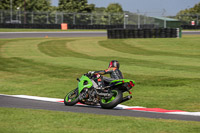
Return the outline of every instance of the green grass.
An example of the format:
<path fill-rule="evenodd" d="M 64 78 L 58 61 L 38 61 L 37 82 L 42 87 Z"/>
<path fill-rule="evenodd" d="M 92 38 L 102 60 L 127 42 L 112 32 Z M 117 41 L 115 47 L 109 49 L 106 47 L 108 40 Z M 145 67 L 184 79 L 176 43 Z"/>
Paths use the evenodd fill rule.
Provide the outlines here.
<path fill-rule="evenodd" d="M 81 31 L 105 31 L 107 30 L 95 29 L 70 29 L 66 30 L 56 29 L 26 29 L 14 28 L 16 29 L 10 28 L 0 28 L 0 32 L 64 32 L 68 31 L 66 32 Z"/>
<path fill-rule="evenodd" d="M 66 95 L 66 93 L 77 86 L 76 78 L 90 70 L 99 70 L 106 69 L 109 61 L 116 58 L 121 64 L 121 69 L 125 77 L 136 81 L 136 85 L 134 89 L 133 99 L 123 104 L 134 106 L 142 106 L 152 108 L 176 109 L 188 111 L 200 111 L 200 92 L 200 53 L 199 36 L 186 36 L 180 39 L 175 38 L 165 39 L 132 39 L 110 40 L 103 37 L 91 38 L 55 38 L 3 39 L 0 42 L 0 73 L 1 77 L 0 82 L 0 93 L 11 94 L 21 94 L 62 98 Z"/>
<path fill-rule="evenodd" d="M 129 133 L 184 133 L 182 132 L 189 133 L 187 132 L 194 133 L 198 133 L 200 129 L 199 122 L 168 120 L 157 119 L 137 118 L 132 117 L 112 116 L 103 115 L 87 114 L 63 112 L 47 111 L 41 110 L 19 109 L 11 109 L 1 108 L 0 113 L 0 132 L 5 133 L 13 133 L 11 132 L 20 133 L 60 133 L 64 132 L 71 133 L 86 133 L 84 132 L 91 133 L 122 133 L 122 132 Z"/>
<path fill-rule="evenodd" d="M 71 90 L 77 86 L 76 78 L 90 70 L 99 70 L 106 69 L 110 60 L 115 59 L 119 60 L 123 74 L 125 78 L 136 80 L 136 85 L 133 90 L 133 99 L 123 104 L 134 106 L 142 106 L 152 108 L 160 108 L 176 110 L 195 111 L 200 111 L 200 44 L 200 36 L 185 36 L 180 39 L 175 38 L 163 39 L 125 39 L 109 40 L 105 37 L 87 38 L 36 38 L 14 39 L 0 39 L 0 94 L 18 94 L 62 98 Z M 77 132 L 112 132 L 162 132 L 166 133 L 175 132 L 198 132 L 200 125 L 198 122 L 193 122 L 166 120 L 125 117 L 98 115 L 63 112 L 58 112 L 39 110 L 0 108 L 0 132 Z"/>

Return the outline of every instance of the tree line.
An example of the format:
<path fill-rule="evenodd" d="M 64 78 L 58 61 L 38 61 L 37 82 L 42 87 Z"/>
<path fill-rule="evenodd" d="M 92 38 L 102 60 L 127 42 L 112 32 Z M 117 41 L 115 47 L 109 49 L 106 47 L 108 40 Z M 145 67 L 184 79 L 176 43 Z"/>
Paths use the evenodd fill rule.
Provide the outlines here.
<path fill-rule="evenodd" d="M 196 4 L 195 3 L 194 7 L 188 9 L 182 10 L 177 13 L 176 18 L 182 21 L 183 24 L 188 24 L 188 22 L 195 21 L 196 21 L 196 24 L 200 24 L 200 2 Z"/>
<path fill-rule="evenodd" d="M 58 7 L 54 6 L 51 5 L 51 0 L 0 0 L 0 10 L 10 10 L 11 3 L 9 2 L 12 2 L 12 9 L 15 10 L 19 9 L 22 11 L 56 11 L 72 13 L 74 12 L 79 13 L 87 13 L 100 12 L 119 13 L 123 13 L 123 10 L 121 5 L 117 3 L 113 3 L 109 4 L 107 8 L 101 7 L 95 7 L 95 5 L 93 4 L 88 4 L 88 1 L 86 0 L 59 0 L 59 2 Z M 183 14 L 195 14 L 200 13 L 200 2 L 193 7 L 188 9 L 182 10 L 177 14 L 177 16 Z"/>
<path fill-rule="evenodd" d="M 51 4 L 51 0 L 0 0 L 0 10 L 6 10 L 10 11 L 11 9 L 11 4 L 12 6 L 12 11 L 30 12 L 49 12 L 53 13 L 57 12 L 72 13 L 83 13 L 88 14 L 86 13 L 101 14 L 106 14 L 102 16 L 95 15 L 97 16 L 93 16 L 93 19 L 101 21 L 100 24 L 122 24 L 124 21 L 124 17 L 123 13 L 125 13 L 128 11 L 124 11 L 121 5 L 117 3 L 113 3 L 109 4 L 106 8 L 104 7 L 97 7 L 93 4 L 88 4 L 88 0 L 59 0 L 58 6 L 52 6 Z M 200 2 L 191 8 L 183 10 L 177 13 L 176 18 L 183 21 L 184 22 L 195 20 L 199 17 L 198 24 L 200 21 Z M 77 21 L 80 21 L 80 23 L 87 23 L 91 19 L 89 15 L 87 16 L 75 16 L 77 17 Z M 37 16 L 38 20 L 43 20 L 40 18 L 45 18 L 45 15 L 41 16 Z M 71 15 L 71 19 L 67 19 L 70 20 L 72 21 L 73 19 Z M 128 20 L 131 21 L 131 15 Z M 50 15 L 49 18 L 53 17 L 53 15 Z M 138 23 L 136 22 L 132 21 L 134 22 L 132 23 Z"/>
<path fill-rule="evenodd" d="M 51 0 L 0 0 L 0 10 L 8 10 L 8 14 L 11 9 L 14 13 L 14 11 L 27 12 L 27 14 L 23 13 L 25 14 L 21 17 L 24 19 L 26 18 L 28 23 L 28 20 L 31 21 L 30 15 L 26 15 L 30 12 L 49 12 L 53 13 L 49 15 L 49 21 L 55 20 L 51 19 L 56 12 L 60 12 L 65 13 L 63 17 L 63 19 L 67 19 L 68 23 L 73 23 L 73 16 L 71 15 L 67 15 L 67 13 L 80 13 L 85 14 L 89 13 L 98 14 L 106 14 L 102 16 L 95 15 L 97 16 L 93 16 L 93 20 L 97 20 L 101 21 L 97 23 L 104 24 L 122 24 L 124 20 L 123 19 L 123 9 L 121 5 L 117 3 L 113 3 L 109 4 L 107 8 L 103 7 L 97 7 L 96 8 L 94 4 L 88 4 L 88 0 L 59 0 L 58 6 L 52 6 L 51 4 Z M 91 17 L 90 15 L 76 15 L 76 21 L 77 23 L 86 24 L 90 21 Z M 34 24 L 38 20 L 45 22 L 45 15 L 35 15 L 34 18 Z M 107 15 L 110 14 L 115 14 L 117 13 L 120 15 Z M 56 23 L 54 22 L 49 22 L 52 23 Z"/>
<path fill-rule="evenodd" d="M 11 8 L 11 1 L 12 3 L 12 10 L 16 10 L 19 9 L 22 11 L 32 11 L 30 12 L 39 11 L 57 11 L 71 13 L 89 13 L 100 12 L 119 13 L 123 13 L 123 10 L 121 5 L 117 3 L 113 3 L 109 4 L 107 8 L 101 7 L 99 8 L 94 6 L 96 5 L 92 4 L 88 4 L 88 1 L 86 0 L 59 0 L 58 7 L 54 6 L 51 5 L 51 0 L 0 0 L 0 10 L 10 10 Z"/>

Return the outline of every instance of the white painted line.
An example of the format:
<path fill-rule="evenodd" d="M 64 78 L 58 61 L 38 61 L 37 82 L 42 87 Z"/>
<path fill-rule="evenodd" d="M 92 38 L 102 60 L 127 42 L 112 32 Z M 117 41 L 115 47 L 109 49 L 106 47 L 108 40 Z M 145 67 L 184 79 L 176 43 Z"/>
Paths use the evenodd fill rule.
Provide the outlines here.
<path fill-rule="evenodd" d="M 10 95 L 0 94 L 1 95 L 15 97 L 21 98 L 28 99 L 36 100 L 43 101 L 56 102 L 63 101 L 63 99 L 54 98 L 42 97 L 35 96 L 21 95 Z"/>
<path fill-rule="evenodd" d="M 200 112 L 168 112 L 168 114 L 172 114 L 185 115 L 189 115 L 196 116 L 200 116 Z"/>

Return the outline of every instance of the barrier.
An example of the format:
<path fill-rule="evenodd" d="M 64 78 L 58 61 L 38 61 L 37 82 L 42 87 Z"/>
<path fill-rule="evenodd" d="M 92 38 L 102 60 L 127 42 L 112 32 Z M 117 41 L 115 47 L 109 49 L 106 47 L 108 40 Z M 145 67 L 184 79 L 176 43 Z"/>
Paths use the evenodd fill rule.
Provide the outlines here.
<path fill-rule="evenodd" d="M 62 23 L 61 26 L 61 30 L 67 30 L 68 28 L 68 24 L 66 23 Z"/>
<path fill-rule="evenodd" d="M 0 28 L 22 28 L 39 29 L 62 29 L 62 24 L 9 24 L 1 23 L 0 26 Z M 79 25 L 67 24 L 67 29 L 108 29 L 119 28 L 123 28 L 124 26 L 123 24 L 115 25 L 95 25 L 97 24 L 91 25 Z M 145 24 L 140 26 L 144 29 L 149 29 L 156 28 L 156 26 L 152 24 Z M 129 29 L 137 29 L 138 25 L 126 25 L 126 28 Z"/>
<path fill-rule="evenodd" d="M 176 38 L 177 36 L 177 29 L 173 28 L 156 28 L 154 29 L 108 29 L 107 32 L 107 37 L 110 39 L 116 39 L 133 38 Z"/>
<path fill-rule="evenodd" d="M 182 29 L 200 29 L 200 25 L 181 25 Z"/>

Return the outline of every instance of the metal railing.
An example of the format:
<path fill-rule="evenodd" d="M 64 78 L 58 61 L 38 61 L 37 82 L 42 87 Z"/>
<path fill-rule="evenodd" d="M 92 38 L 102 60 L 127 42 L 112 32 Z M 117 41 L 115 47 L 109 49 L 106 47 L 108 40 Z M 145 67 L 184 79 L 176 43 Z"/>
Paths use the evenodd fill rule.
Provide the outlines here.
<path fill-rule="evenodd" d="M 164 21 L 158 21 L 157 22 L 156 17 L 165 17 L 165 13 L 161 11 L 159 12 L 140 12 L 138 11 L 135 13 L 126 12 L 122 13 L 78 13 L 56 12 L 57 11 L 49 12 L 26 12 L 19 10 L 13 10 L 12 12 L 8 10 L 0 10 L 0 23 L 6 24 L 4 23 L 33 24 L 58 24 L 65 23 L 77 25 L 113 25 L 120 24 L 124 25 L 125 28 L 127 24 L 132 25 L 137 25 L 139 29 L 142 25 L 148 24 L 152 24 L 159 27 L 165 27 Z M 200 24 L 200 14 L 179 14 L 179 15 L 172 17 L 179 20 L 180 20 L 182 25 L 186 24 L 191 25 L 191 21 L 195 22 L 195 26 Z"/>
<path fill-rule="evenodd" d="M 139 29 L 141 25 L 149 24 L 160 25 L 158 21 L 153 17 L 155 16 L 163 16 L 163 13 L 161 12 L 152 13 L 146 12 L 143 13 L 138 11 L 139 12 L 133 13 L 128 12 L 120 13 L 76 13 L 56 12 L 57 11 L 51 12 L 26 12 L 18 10 L 13 10 L 11 14 L 11 11 L 0 10 L 0 23 L 4 23 L 2 24 L 8 23 L 29 24 L 58 24 L 65 23 L 77 25 L 113 25 L 120 24 L 124 25 L 125 28 L 127 24 L 132 25 L 137 25 Z M 160 27 L 164 27 L 164 24 L 163 26 Z"/>

